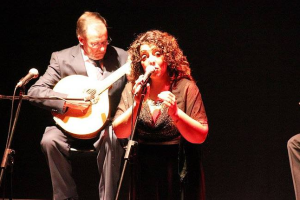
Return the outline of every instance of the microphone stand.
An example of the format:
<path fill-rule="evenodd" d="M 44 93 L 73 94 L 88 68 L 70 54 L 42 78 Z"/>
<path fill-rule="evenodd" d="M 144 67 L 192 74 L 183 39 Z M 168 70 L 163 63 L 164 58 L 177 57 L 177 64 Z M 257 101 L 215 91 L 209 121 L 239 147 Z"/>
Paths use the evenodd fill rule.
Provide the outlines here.
<path fill-rule="evenodd" d="M 9 128 L 7 141 L 2 160 L 1 164 L 0 181 L 0 187 L 1 189 L 2 181 L 5 175 L 5 171 L 8 165 L 9 166 L 11 167 L 11 172 L 13 171 L 14 159 L 13 154 L 14 156 L 15 152 L 11 147 L 12 140 L 14 135 L 16 126 L 20 111 L 22 102 L 24 100 L 36 99 L 41 100 L 62 100 L 61 98 L 53 96 L 54 97 L 32 97 L 27 95 L 23 95 L 24 90 L 25 92 L 25 88 L 26 87 L 22 86 L 20 92 L 19 97 L 0 95 L 0 99 L 6 99 L 15 100 L 15 99 L 19 100 L 18 106 L 16 112 L 14 119 L 13 126 Z M 65 100 L 80 101 L 85 101 L 85 99 L 81 98 L 65 98 Z M 13 200 L 11 196 L 9 200 Z"/>
<path fill-rule="evenodd" d="M 145 95 L 147 91 L 147 89 L 146 85 L 149 79 L 147 79 L 142 86 L 141 96 L 140 101 L 141 102 L 139 105 L 137 113 L 137 116 L 133 124 L 133 129 L 132 127 L 130 139 L 128 142 L 126 148 L 125 146 L 126 151 L 124 157 L 124 161 L 125 159 L 123 166 L 122 172 L 121 174 L 119 183 L 118 188 L 116 195 L 115 200 L 118 200 L 119 195 L 125 171 L 127 164 L 130 159 L 131 148 L 137 145 L 139 143 L 133 140 L 134 136 L 134 133 L 136 128 L 137 120 L 139 116 L 143 100 L 144 100 Z"/>
<path fill-rule="evenodd" d="M 14 159 L 13 154 L 14 156 L 15 152 L 11 147 L 12 139 L 14 134 L 16 125 L 19 115 L 21 107 L 23 94 L 24 87 L 20 90 L 18 107 L 17 108 L 12 128 L 10 127 L 9 126 L 9 130 L 7 142 L 3 157 L 1 164 L 0 181 L 0 187 L 1 187 L 3 176 L 4 178 L 5 171 L 8 165 L 11 169 L 11 174 L 13 171 Z M 10 194 L 10 200 L 12 200 L 12 194 Z"/>

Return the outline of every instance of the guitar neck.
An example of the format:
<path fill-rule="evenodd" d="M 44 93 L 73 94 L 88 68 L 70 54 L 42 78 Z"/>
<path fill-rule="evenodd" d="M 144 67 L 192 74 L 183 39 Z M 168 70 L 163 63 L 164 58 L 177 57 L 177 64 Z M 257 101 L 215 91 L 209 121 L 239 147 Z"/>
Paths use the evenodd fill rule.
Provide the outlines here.
<path fill-rule="evenodd" d="M 126 74 L 127 73 L 130 66 L 130 63 L 126 63 L 107 77 L 104 80 L 100 81 L 98 93 L 100 94 L 107 89 L 115 82 L 120 78 Z"/>

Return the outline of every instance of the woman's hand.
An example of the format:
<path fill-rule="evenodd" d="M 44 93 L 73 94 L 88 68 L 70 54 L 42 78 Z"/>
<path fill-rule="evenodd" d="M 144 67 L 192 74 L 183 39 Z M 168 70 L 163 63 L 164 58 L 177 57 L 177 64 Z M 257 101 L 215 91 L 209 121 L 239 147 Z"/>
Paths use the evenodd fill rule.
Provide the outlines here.
<path fill-rule="evenodd" d="M 169 91 L 165 91 L 161 92 L 158 96 L 161 100 L 162 99 L 164 104 L 168 107 L 169 107 L 168 113 L 174 121 L 177 120 L 178 116 L 178 109 L 176 101 L 176 98 L 174 94 Z"/>

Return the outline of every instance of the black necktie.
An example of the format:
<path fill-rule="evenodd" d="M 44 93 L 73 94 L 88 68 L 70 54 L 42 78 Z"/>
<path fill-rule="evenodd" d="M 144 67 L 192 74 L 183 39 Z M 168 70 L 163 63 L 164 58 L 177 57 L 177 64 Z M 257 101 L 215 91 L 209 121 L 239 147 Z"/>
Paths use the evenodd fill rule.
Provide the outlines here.
<path fill-rule="evenodd" d="M 95 66 L 96 70 L 97 78 L 98 80 L 102 80 L 103 78 L 104 68 L 104 66 L 102 70 L 101 64 L 102 60 L 92 60 Z"/>

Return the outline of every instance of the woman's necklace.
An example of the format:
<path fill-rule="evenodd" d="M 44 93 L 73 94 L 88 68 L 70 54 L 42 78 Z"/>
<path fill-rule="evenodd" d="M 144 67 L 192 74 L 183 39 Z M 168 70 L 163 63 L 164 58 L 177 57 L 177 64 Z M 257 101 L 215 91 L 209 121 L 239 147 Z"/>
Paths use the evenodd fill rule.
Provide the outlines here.
<path fill-rule="evenodd" d="M 161 99 L 156 101 L 152 100 L 153 99 L 148 99 L 148 102 L 150 106 L 161 106 L 163 102 Z"/>

